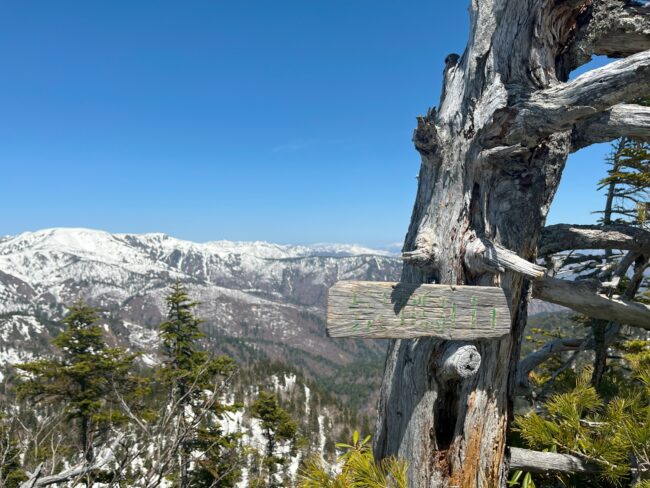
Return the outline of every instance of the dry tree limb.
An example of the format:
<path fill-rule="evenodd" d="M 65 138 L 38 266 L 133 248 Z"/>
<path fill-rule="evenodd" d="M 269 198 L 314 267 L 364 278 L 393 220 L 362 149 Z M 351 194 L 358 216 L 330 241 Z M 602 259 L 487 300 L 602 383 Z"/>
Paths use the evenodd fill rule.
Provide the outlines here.
<path fill-rule="evenodd" d="M 610 141 L 623 137 L 650 142 L 650 107 L 632 104 L 619 104 L 606 111 L 582 121 L 575 125 L 572 134 L 572 145 L 571 149 L 573 152 L 593 144 Z"/>
<path fill-rule="evenodd" d="M 596 348 L 596 341 L 593 332 L 581 339 L 573 338 L 564 338 L 552 340 L 539 349 L 519 361 L 516 374 L 516 385 L 519 392 L 529 390 L 528 375 L 533 369 L 547 360 L 553 355 L 561 352 L 574 351 L 572 357 L 555 373 L 547 385 L 551 383 L 562 372 L 573 363 L 581 352 Z M 645 270 L 650 262 L 648 259 L 638 261 L 639 255 L 631 251 L 621 261 L 615 272 L 615 279 L 627 273 L 629 266 L 636 260 L 634 272 L 626 289 L 622 296 L 623 300 L 632 300 L 638 291 L 642 281 Z M 603 342 L 605 346 L 611 344 L 620 330 L 621 322 L 609 321 L 604 332 Z M 539 396 L 544 396 L 547 386 Z"/>
<path fill-rule="evenodd" d="M 566 77 L 572 70 L 588 62 L 593 55 L 602 55 L 614 58 L 624 57 L 642 51 L 650 49 L 650 8 L 625 0 L 598 0 L 589 2 L 581 1 L 584 6 L 583 14 L 579 17 L 574 33 L 574 38 L 561 57 L 559 64 Z"/>
<path fill-rule="evenodd" d="M 545 362 L 553 355 L 569 351 L 577 351 L 583 344 L 584 338 L 559 338 L 548 342 L 544 346 L 523 358 L 518 364 L 516 375 L 516 385 L 518 390 L 522 392 L 527 391 L 530 387 L 528 376 L 536 367 Z"/>
<path fill-rule="evenodd" d="M 632 226 L 619 224 L 615 225 L 585 225 L 557 224 L 544 227 L 540 238 L 538 251 L 541 256 L 557 253 L 562 251 L 580 249 L 608 249 L 631 250 L 650 253 L 650 231 Z"/>
<path fill-rule="evenodd" d="M 438 378 L 442 381 L 460 380 L 461 381 L 472 377 L 477 373 L 481 363 L 481 356 L 475 345 L 450 341 L 443 352 L 437 366 L 436 371 Z"/>
<path fill-rule="evenodd" d="M 650 49 L 585 73 L 572 81 L 532 93 L 527 99 L 497 114 L 495 120 L 502 128 L 504 123 L 508 128 L 504 141 L 509 145 L 522 144 L 528 147 L 533 147 L 550 135 L 559 131 L 572 129 L 574 124 L 607 110 L 616 105 L 648 94 L 648 79 L 650 79 Z"/>
<path fill-rule="evenodd" d="M 58 483 L 62 483 L 85 476 L 85 475 L 102 468 L 113 460 L 117 449 L 125 434 L 118 434 L 110 445 L 92 463 L 81 463 L 57 474 L 41 477 L 40 474 L 42 466 L 40 465 L 27 481 L 23 482 L 19 488 L 35 488 L 47 486 Z"/>
<path fill-rule="evenodd" d="M 510 471 L 521 470 L 528 472 L 548 474 L 553 472 L 560 473 L 597 473 L 601 467 L 598 463 L 572 455 L 547 452 L 542 452 L 513 447 L 509 447 L 509 467 Z"/>
<path fill-rule="evenodd" d="M 595 292 L 590 286 L 580 282 L 574 282 L 547 277 L 545 277 L 533 283 L 533 297 L 570 308 L 593 318 L 615 322 L 650 330 L 650 307 L 621 297 L 610 297 Z"/>
<path fill-rule="evenodd" d="M 599 283 L 594 287 L 592 283 L 563 280 L 547 277 L 545 269 L 520 257 L 511 251 L 499 246 L 495 245 L 485 238 L 476 238 L 472 236 L 468 240 L 465 251 L 464 262 L 469 271 L 475 274 L 490 273 L 496 273 L 505 270 L 523 275 L 533 281 L 533 297 L 567 307 L 594 318 L 615 322 L 650 330 L 650 307 L 623 297 L 610 297 L 598 293 Z"/>

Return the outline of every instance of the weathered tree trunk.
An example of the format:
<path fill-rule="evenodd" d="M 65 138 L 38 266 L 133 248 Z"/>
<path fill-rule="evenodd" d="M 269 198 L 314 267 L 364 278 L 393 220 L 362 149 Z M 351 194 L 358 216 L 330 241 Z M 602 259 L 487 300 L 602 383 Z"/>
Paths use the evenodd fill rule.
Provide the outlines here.
<path fill-rule="evenodd" d="M 530 260 L 535 258 L 538 240 L 568 154 L 578 147 L 618 136 L 623 125 L 612 118 L 611 128 L 601 114 L 648 91 L 650 52 L 637 53 L 650 46 L 645 39 L 649 31 L 644 9 L 629 7 L 624 0 L 595 2 L 568 0 L 472 0 L 470 11 L 471 35 L 463 56 L 449 55 L 445 61 L 444 86 L 439 108 L 419 118 L 413 141 L 422 158 L 417 195 L 404 247 L 403 282 L 501 286 L 509 298 L 512 319 L 511 334 L 502 339 L 472 342 L 482 357 L 478 373 L 461 380 L 438 374 L 435 366 L 450 344 L 430 338 L 394 341 L 389 348 L 380 399 L 374 451 L 379 458 L 395 454 L 408 462 L 410 487 L 494 487 L 503 486 L 506 476 L 505 443 L 521 337 L 525 325 L 529 283 L 521 273 L 491 267 L 487 249 L 484 264 L 465 251 L 476 248 L 476 239 L 486 239 Z M 630 57 L 565 84 L 571 70 L 588 60 L 592 53 L 605 52 L 608 35 L 614 39 L 619 50 L 605 54 Z M 613 29 L 611 15 L 646 19 Z M 602 137 L 584 132 L 597 123 L 609 129 Z M 627 46 L 625 28 L 631 39 L 637 39 L 636 46 Z"/>

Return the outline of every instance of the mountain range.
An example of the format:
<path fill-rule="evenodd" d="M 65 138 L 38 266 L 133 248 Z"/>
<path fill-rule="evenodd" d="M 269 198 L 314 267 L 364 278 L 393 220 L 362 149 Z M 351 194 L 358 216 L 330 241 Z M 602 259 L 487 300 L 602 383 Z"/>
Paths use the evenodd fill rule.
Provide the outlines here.
<path fill-rule="evenodd" d="M 335 378 L 335 382 L 344 380 L 342 369 L 354 364 L 382 364 L 386 344 L 380 341 L 332 340 L 326 337 L 324 316 L 328 288 L 337 280 L 398 280 L 401 262 L 387 252 L 349 245 L 290 246 L 267 243 L 218 241 L 201 244 L 177 239 L 164 234 L 118 234 L 86 229 L 57 228 L 24 233 L 0 239 L 0 366 L 46 354 L 50 351 L 50 340 L 61 329 L 58 323 L 69 304 L 80 298 L 101 309 L 102 320 L 109 342 L 143 352 L 143 361 L 156 362 L 157 328 L 166 315 L 165 297 L 171 284 L 178 280 L 184 284 L 192 298 L 198 301 L 197 314 L 206 322 L 202 325 L 213 350 L 231 354 L 244 365 L 263 359 L 285 362 L 310 377 Z"/>
<path fill-rule="evenodd" d="M 60 330 L 59 321 L 65 313 L 67 305 L 80 298 L 99 308 L 109 342 L 143 353 L 142 360 L 151 364 L 156 362 L 157 328 L 167 314 L 165 298 L 171 284 L 178 281 L 184 284 L 192 298 L 198 301 L 197 314 L 205 321 L 203 325 L 212 351 L 230 354 L 245 367 L 263 359 L 282 362 L 318 381 L 340 399 L 351 400 L 358 406 L 364 405 L 379 385 L 386 342 L 328 338 L 324 329 L 327 289 L 338 280 L 397 281 L 401 268 L 401 260 L 388 252 L 353 245 L 325 244 L 304 246 L 282 245 L 265 242 L 241 242 L 221 241 L 198 243 L 177 239 L 161 233 L 141 234 L 115 234 L 91 229 L 53 228 L 0 238 L 0 368 L 14 362 L 27 360 L 51 352 L 51 338 Z"/>

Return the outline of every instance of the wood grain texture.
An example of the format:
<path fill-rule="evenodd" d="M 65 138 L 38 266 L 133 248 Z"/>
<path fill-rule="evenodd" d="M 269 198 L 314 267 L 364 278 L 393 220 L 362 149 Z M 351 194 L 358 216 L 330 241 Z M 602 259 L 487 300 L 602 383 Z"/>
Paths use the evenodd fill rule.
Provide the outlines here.
<path fill-rule="evenodd" d="M 533 297 L 546 301 L 568 307 L 593 318 L 615 322 L 650 330 L 650 307 L 641 303 L 631 301 L 618 296 L 610 297 L 597 293 L 587 283 L 564 280 L 549 277 L 545 277 L 533 283 Z"/>
<path fill-rule="evenodd" d="M 511 471 L 520 470 L 536 473 L 542 473 L 546 474 L 554 472 L 571 473 L 595 473 L 600 471 L 601 467 L 597 464 L 578 457 L 573 455 L 534 451 L 526 449 L 511 447 L 509 450 L 509 467 Z"/>
<path fill-rule="evenodd" d="M 481 357 L 479 351 L 474 345 L 455 342 L 448 342 L 447 345 L 437 366 L 436 374 L 440 381 L 447 381 L 458 380 L 463 381 L 473 377 L 477 373 L 481 363 Z"/>
<path fill-rule="evenodd" d="M 568 250 L 604 249 L 634 250 L 643 253 L 650 253 L 650 231 L 642 228 L 624 224 L 602 225 L 584 225 L 556 224 L 545 227 L 542 231 L 539 243 L 539 255 L 544 256 Z"/>
<path fill-rule="evenodd" d="M 387 338 L 402 339 L 429 336 L 447 340 L 499 339 L 510 332 L 510 315 L 506 298 L 502 288 L 478 286 L 421 285 L 383 282 L 348 282 L 342 281 L 330 288 L 328 300 L 327 329 L 330 337 Z"/>
<path fill-rule="evenodd" d="M 595 143 L 608 142 L 621 137 L 628 137 L 643 141 L 650 141 L 650 107 L 631 104 L 619 104 L 614 106 L 609 110 L 598 114 L 576 124 L 572 132 L 572 142 L 571 151 L 574 152 Z"/>

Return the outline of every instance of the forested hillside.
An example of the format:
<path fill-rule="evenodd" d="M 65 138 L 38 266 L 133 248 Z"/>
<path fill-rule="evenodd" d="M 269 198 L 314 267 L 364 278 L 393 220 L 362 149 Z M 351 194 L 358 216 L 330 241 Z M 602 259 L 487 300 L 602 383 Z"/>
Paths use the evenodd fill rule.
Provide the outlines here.
<path fill-rule="evenodd" d="M 188 296 L 179 281 L 167 291 L 167 318 L 152 331 L 160 346 L 155 350 L 134 352 L 107 344 L 109 328 L 101 320 L 101 311 L 78 301 L 71 305 L 62 322 L 58 323 L 51 350 L 32 361 L 12 363 L 6 367 L 2 401 L 0 479 L 5 487 L 17 487 L 33 473 L 56 473 L 64 483 L 79 481 L 110 486 L 215 486 L 288 486 L 296 482 L 299 467 L 313 455 L 329 463 L 336 461 L 335 440 L 350 437 L 355 429 L 370 430 L 369 419 L 327 391 L 288 363 L 273 362 L 260 354 L 241 364 L 225 355 L 214 353 L 220 343 L 201 332 L 202 320 L 194 314 L 198 304 Z M 81 457 L 88 464 L 77 474 L 74 466 Z"/>

